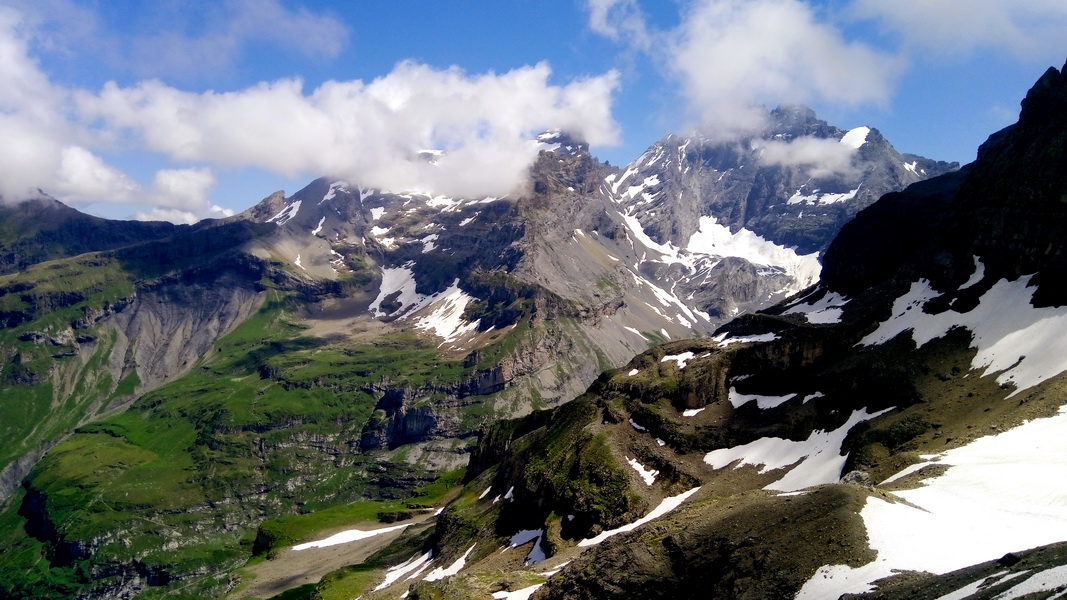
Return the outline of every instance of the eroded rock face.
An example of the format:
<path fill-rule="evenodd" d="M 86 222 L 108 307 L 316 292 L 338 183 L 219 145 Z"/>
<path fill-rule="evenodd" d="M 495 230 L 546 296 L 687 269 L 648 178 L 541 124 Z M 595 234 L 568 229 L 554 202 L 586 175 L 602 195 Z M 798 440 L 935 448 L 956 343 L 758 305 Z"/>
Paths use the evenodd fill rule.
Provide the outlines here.
<path fill-rule="evenodd" d="M 140 291 L 128 306 L 110 319 L 108 324 L 119 335 L 111 359 L 111 367 L 118 373 L 136 372 L 141 383 L 141 389 L 152 389 L 188 371 L 199 361 L 210 354 L 211 347 L 223 336 L 254 313 L 263 301 L 262 291 L 248 273 L 227 269 L 216 273 L 161 282 Z"/>

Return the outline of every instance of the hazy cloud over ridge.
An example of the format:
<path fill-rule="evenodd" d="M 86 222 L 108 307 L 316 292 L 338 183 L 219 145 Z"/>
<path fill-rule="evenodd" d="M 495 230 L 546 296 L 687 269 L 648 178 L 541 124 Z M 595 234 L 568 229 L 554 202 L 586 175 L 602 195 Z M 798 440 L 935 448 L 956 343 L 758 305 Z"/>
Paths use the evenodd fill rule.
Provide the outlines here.
<path fill-rule="evenodd" d="M 872 20 L 884 30 L 899 36 L 905 52 L 924 52 L 933 51 L 949 55 L 960 55 L 983 49 L 998 49 L 1023 57 L 1040 53 L 1049 49 L 1062 50 L 1067 23 L 1067 3 L 1060 0 L 912 0 L 906 2 L 886 2 L 882 0 L 853 0 L 849 8 L 855 18 Z"/>
<path fill-rule="evenodd" d="M 1022 58 L 1060 52 L 1067 27 L 1067 4 L 1061 0 L 922 0 L 895 3 L 882 0 L 845 0 L 833 4 L 834 21 L 829 18 L 827 2 L 792 0 L 690 0 L 681 2 L 680 23 L 657 31 L 641 20 L 640 0 L 587 0 L 590 31 L 649 53 L 677 83 L 693 126 L 712 137 L 734 139 L 749 136 L 769 124 L 766 108 L 782 103 L 816 104 L 851 109 L 861 106 L 885 106 L 892 97 L 899 79 L 919 60 L 928 60 L 931 52 L 942 59 L 967 56 L 982 50 L 992 50 Z M 826 168 L 837 169 L 836 148 L 821 152 L 810 146 L 791 150 L 782 147 L 781 157 L 826 155 Z M 859 42 L 847 35 L 852 27 L 872 27 L 885 35 L 882 39 Z M 641 31 L 641 35 L 628 39 L 626 31 Z"/>
<path fill-rule="evenodd" d="M 151 80 L 126 89 L 110 83 L 100 93 L 82 92 L 75 95 L 80 114 L 141 141 L 150 149 L 181 161 L 204 162 L 233 167 L 255 166 L 291 176 L 312 173 L 341 177 L 368 186 L 400 191 L 424 190 L 453 195 L 502 195 L 516 190 L 538 149 L 531 139 L 547 127 L 558 127 L 582 134 L 593 144 L 612 143 L 617 137 L 617 127 L 611 116 L 611 96 L 618 83 L 614 73 L 578 80 L 562 86 L 549 84 L 550 68 L 544 63 L 499 74 L 470 75 L 457 68 L 440 70 L 409 61 L 398 64 L 390 74 L 367 83 L 359 81 L 327 82 L 305 95 L 300 80 L 282 80 L 228 93 L 190 93 Z M 446 152 L 434 165 L 417 157 L 422 149 L 440 149 Z"/>
<path fill-rule="evenodd" d="M 0 164 L 0 196 L 11 200 L 33 195 L 38 187 L 70 203 L 109 202 L 147 204 L 157 207 L 139 214 L 184 221 L 229 213 L 208 201 L 209 192 L 217 183 L 216 169 L 251 167 L 297 177 L 335 176 L 368 186 L 400 191 L 423 190 L 462 196 L 502 195 L 518 189 L 540 147 L 532 139 L 544 129 L 559 127 L 584 136 L 593 144 L 612 144 L 618 139 L 618 127 L 612 116 L 612 96 L 619 84 L 615 71 L 555 84 L 547 62 L 498 73 L 470 74 L 458 68 L 439 69 L 411 61 L 399 62 L 390 73 L 371 81 L 328 81 L 307 92 L 299 79 L 282 79 L 228 92 L 189 92 L 153 79 L 126 86 L 111 82 L 99 90 L 67 88 L 53 83 L 30 54 L 36 25 L 18 10 L 0 7 L 0 150 L 7 159 Z M 140 148 L 170 160 L 176 167 L 159 170 L 150 183 L 138 183 L 102 158 L 104 152 L 115 147 Z M 277 3 L 229 2 L 227 8 L 239 7 L 252 25 L 280 17 L 254 12 L 278 7 Z M 417 156 L 423 149 L 440 149 L 446 152 L 434 165 Z"/>
<path fill-rule="evenodd" d="M 764 106 L 782 103 L 809 103 L 817 98 L 846 106 L 887 101 L 900 66 L 896 59 L 867 45 L 847 41 L 837 29 L 819 21 L 810 6 L 797 0 L 704 0 L 693 5 L 667 46 L 668 64 L 678 78 L 689 105 L 702 130 L 711 135 L 728 138 L 747 134 L 766 126 L 768 115 Z"/>

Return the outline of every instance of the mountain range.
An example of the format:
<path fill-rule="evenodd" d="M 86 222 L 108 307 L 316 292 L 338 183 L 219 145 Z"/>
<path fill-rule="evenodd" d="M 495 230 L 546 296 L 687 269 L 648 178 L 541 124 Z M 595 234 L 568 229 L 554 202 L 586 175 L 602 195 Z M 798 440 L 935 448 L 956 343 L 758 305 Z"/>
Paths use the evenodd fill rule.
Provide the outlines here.
<path fill-rule="evenodd" d="M 1066 83 L 1053 68 L 1030 91 L 1016 126 L 993 135 L 965 168 L 899 153 L 873 128 L 836 129 L 801 107 L 778 107 L 767 134 L 724 144 L 695 135 L 668 136 L 621 170 L 595 160 L 581 139 L 546 131 L 525 192 L 505 198 L 464 198 L 360 188 L 357 183 L 321 178 L 289 197 L 278 192 L 234 218 L 188 226 L 103 222 L 41 197 L 5 209 L 0 300 L 5 457 L 0 593 L 11 597 L 262 596 L 287 589 L 304 597 L 514 598 L 701 597 L 819 597 L 868 592 L 877 579 L 879 597 L 937 597 L 973 584 L 975 597 L 990 597 L 1056 572 L 1059 550 L 1021 551 L 1063 540 L 1053 502 L 1057 491 L 1054 449 L 1028 453 L 1020 439 L 1054 440 L 1058 409 L 1062 244 Z M 256 587 L 297 557 L 299 544 L 369 517 L 410 526 L 372 556 L 338 565 L 316 585 Z M 425 507 L 446 503 L 443 513 L 428 519 Z M 987 540 L 974 524 L 992 522 Z"/>

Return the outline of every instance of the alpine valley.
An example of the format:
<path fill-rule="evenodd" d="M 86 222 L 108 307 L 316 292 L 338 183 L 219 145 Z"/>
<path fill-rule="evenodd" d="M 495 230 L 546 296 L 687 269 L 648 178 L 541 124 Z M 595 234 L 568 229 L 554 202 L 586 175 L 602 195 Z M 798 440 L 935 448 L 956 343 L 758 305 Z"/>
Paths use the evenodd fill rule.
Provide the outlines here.
<path fill-rule="evenodd" d="M 1018 124 L 992 135 L 966 167 L 899 153 L 874 128 L 837 129 L 804 107 L 782 106 L 770 112 L 771 129 L 759 136 L 723 144 L 696 134 L 667 136 L 623 169 L 599 162 L 581 139 L 560 130 L 541 134 L 524 192 L 499 198 L 452 198 L 426 191 L 387 191 L 322 177 L 289 197 L 279 191 L 236 217 L 188 226 L 103 220 L 80 213 L 45 195 L 0 207 L 0 597 L 9 598 L 776 598 L 1052 598 L 1067 587 L 1067 400 L 1067 67 L 1047 71 L 1024 100 Z M 832 164 L 781 152 L 785 146 L 817 148 Z"/>

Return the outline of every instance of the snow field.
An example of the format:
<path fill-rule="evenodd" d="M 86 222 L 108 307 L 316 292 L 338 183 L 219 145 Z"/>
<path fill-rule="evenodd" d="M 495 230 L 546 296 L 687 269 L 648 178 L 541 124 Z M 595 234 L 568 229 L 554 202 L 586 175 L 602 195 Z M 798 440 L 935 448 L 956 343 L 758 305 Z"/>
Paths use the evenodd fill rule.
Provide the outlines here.
<path fill-rule="evenodd" d="M 871 496 L 861 512 L 872 548 L 878 553 L 873 562 L 858 568 L 829 564 L 804 586 L 797 598 L 828 598 L 848 592 L 860 592 L 870 589 L 870 583 L 899 569 L 944 573 L 999 557 L 1007 553 L 1067 540 L 1067 439 L 1067 406 L 1057 416 L 1034 420 L 1012 430 L 980 438 L 968 445 L 941 453 L 939 463 L 951 466 L 943 475 L 924 480 L 923 487 L 894 493 L 909 504 L 888 502 Z M 1061 567 L 1031 585 L 1058 577 L 1067 584 L 1067 567 Z M 1017 597 L 1004 593 L 1003 598 Z"/>

